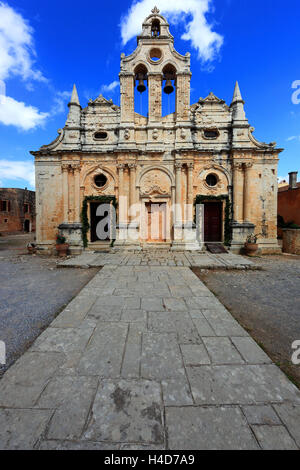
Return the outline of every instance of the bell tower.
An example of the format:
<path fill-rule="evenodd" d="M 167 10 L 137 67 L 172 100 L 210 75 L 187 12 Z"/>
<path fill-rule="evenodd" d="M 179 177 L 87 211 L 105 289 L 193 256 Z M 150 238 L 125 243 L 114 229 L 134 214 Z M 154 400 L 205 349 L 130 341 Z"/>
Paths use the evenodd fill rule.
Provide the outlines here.
<path fill-rule="evenodd" d="M 121 55 L 120 85 L 121 89 L 121 126 L 134 126 L 134 104 L 135 86 L 140 94 L 148 92 L 148 126 L 160 127 L 162 119 L 162 93 L 169 95 L 176 93 L 175 101 L 176 105 L 175 115 L 176 123 L 185 125 L 189 122 L 190 100 L 190 81 L 191 77 L 190 66 L 190 54 L 188 53 L 184 56 L 178 53 L 174 48 L 174 39 L 169 30 L 169 25 L 156 6 L 142 24 L 142 32 L 137 38 L 137 49 L 129 56 Z"/>

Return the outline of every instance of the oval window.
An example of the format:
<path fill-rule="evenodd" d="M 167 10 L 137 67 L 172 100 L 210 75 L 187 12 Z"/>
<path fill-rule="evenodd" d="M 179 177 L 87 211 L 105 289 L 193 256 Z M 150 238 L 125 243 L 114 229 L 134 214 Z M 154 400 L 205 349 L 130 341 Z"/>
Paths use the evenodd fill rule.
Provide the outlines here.
<path fill-rule="evenodd" d="M 208 129 L 209 130 L 204 130 L 204 134 L 205 138 L 210 139 L 214 139 L 218 138 L 219 134 L 218 130 L 214 130 Z"/>
<path fill-rule="evenodd" d="M 97 140 L 103 140 L 107 139 L 108 135 L 107 132 L 101 131 L 102 132 L 97 132 L 94 134 L 94 138 Z"/>
<path fill-rule="evenodd" d="M 213 187 L 217 185 L 218 181 L 217 176 L 213 174 L 209 174 L 206 178 L 206 184 L 207 182 L 208 186 Z"/>
<path fill-rule="evenodd" d="M 103 174 L 98 174 L 100 175 L 96 175 L 94 179 L 95 185 L 100 188 L 105 186 L 107 182 L 107 177 Z"/>

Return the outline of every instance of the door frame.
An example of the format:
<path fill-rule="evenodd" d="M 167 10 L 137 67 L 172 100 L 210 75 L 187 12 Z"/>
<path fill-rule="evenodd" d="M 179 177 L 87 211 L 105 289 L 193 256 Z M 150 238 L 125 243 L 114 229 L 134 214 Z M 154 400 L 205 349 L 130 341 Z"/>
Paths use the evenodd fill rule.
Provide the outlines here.
<path fill-rule="evenodd" d="M 224 199 L 223 200 L 215 199 L 216 200 L 211 199 L 205 200 L 204 198 L 203 202 L 204 208 L 204 243 L 224 243 L 225 237 L 224 231 L 225 221 L 225 207 L 226 207 Z M 214 242 L 210 242 L 209 240 L 205 240 L 205 205 L 209 205 L 207 204 L 219 204 L 220 208 L 220 228 L 221 240 Z"/>
<path fill-rule="evenodd" d="M 171 209 L 170 207 L 171 199 L 168 195 L 168 197 L 144 197 L 141 202 L 142 204 L 141 212 L 140 217 L 141 215 L 140 232 L 140 238 L 141 242 L 146 243 L 162 243 L 171 244 Z M 148 214 L 147 205 L 150 204 L 155 204 L 159 205 L 161 204 L 165 204 L 165 223 L 166 237 L 164 242 L 157 241 L 149 241 L 148 238 L 145 238 L 145 227 L 148 234 Z"/>
<path fill-rule="evenodd" d="M 112 210 L 110 213 L 110 231 L 109 238 L 106 239 L 108 240 L 100 240 L 92 241 L 91 239 L 92 235 L 92 231 L 91 210 L 91 205 L 94 204 L 98 204 L 98 206 L 102 205 L 103 204 L 108 204 L 108 202 L 103 202 L 105 201 L 102 202 L 96 199 L 95 200 L 91 199 L 88 202 L 87 214 L 89 226 L 88 235 L 88 242 L 91 243 L 112 242 L 113 238 L 113 231 Z M 111 208 L 113 204 L 112 201 L 109 202 Z"/>

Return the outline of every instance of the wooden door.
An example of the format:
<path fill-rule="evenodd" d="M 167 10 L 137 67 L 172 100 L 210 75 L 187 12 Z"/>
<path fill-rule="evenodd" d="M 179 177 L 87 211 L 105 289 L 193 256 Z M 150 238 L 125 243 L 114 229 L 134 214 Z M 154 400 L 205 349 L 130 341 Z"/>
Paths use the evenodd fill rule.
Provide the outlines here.
<path fill-rule="evenodd" d="M 151 203 L 146 203 L 147 219 L 147 241 L 153 243 L 160 243 L 166 241 L 166 203 L 157 204 Z"/>
<path fill-rule="evenodd" d="M 222 203 L 218 202 L 208 202 L 204 204 L 204 242 L 222 242 Z"/>

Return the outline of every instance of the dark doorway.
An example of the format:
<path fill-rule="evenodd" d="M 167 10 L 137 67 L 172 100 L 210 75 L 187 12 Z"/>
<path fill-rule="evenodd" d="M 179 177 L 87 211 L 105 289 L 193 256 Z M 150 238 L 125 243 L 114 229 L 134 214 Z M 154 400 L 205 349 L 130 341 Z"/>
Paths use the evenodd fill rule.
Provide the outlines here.
<path fill-rule="evenodd" d="M 218 202 L 205 202 L 204 205 L 204 234 L 205 242 L 222 242 L 222 203 Z"/>
<path fill-rule="evenodd" d="M 90 224 L 91 242 L 102 241 L 110 241 L 110 204 L 100 204 L 96 202 L 90 202 Z"/>
<path fill-rule="evenodd" d="M 29 233 L 30 231 L 30 222 L 27 218 L 24 222 L 24 232 Z"/>

